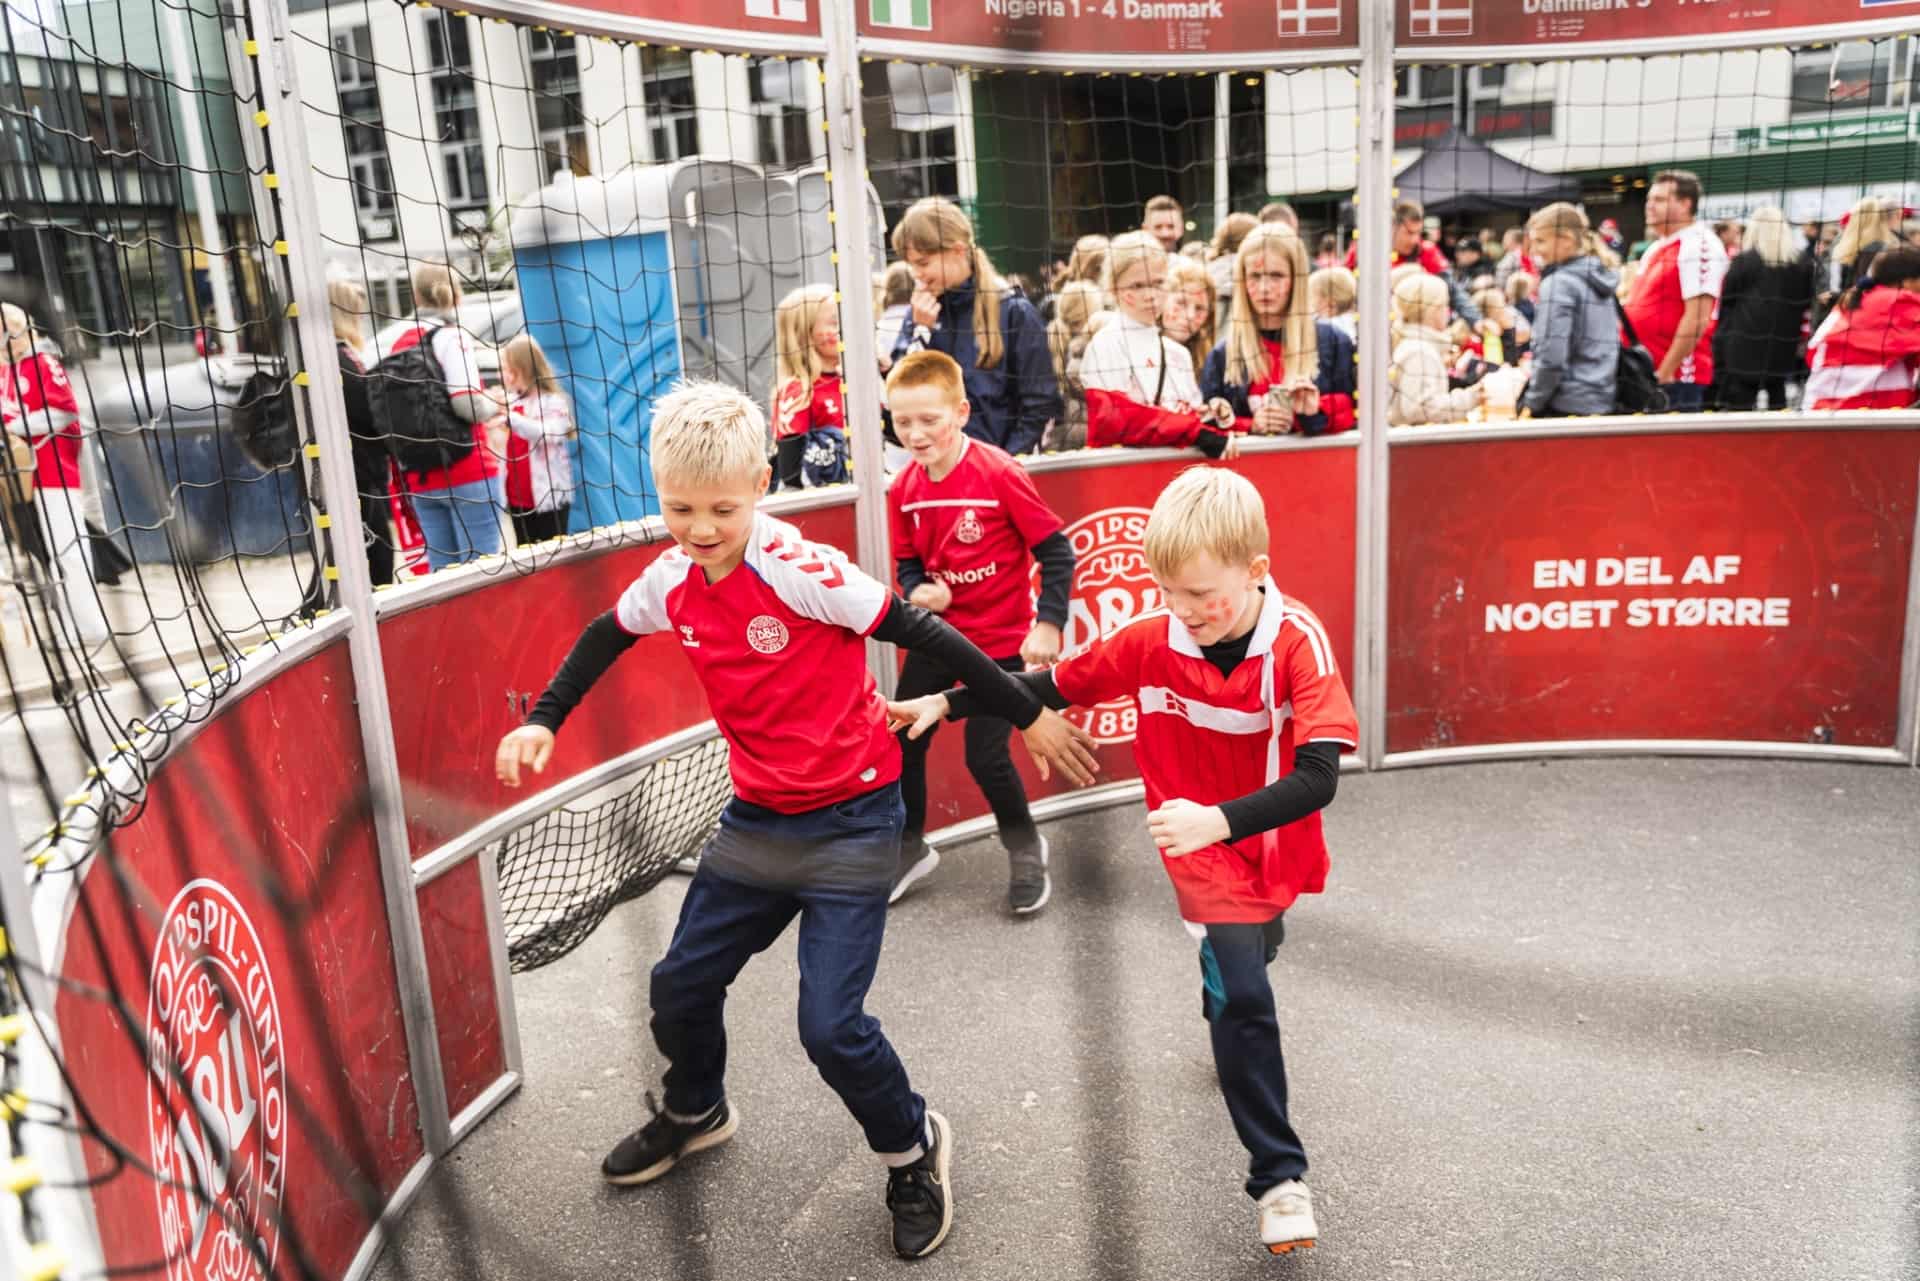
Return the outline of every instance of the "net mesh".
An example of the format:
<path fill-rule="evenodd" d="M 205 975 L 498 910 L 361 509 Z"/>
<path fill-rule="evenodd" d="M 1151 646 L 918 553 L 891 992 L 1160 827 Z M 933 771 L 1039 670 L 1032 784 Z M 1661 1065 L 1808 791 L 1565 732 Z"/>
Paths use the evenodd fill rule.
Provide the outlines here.
<path fill-rule="evenodd" d="M 684 860 L 697 854 L 731 794 L 725 740 L 716 737 L 645 766 L 615 794 L 586 805 L 559 807 L 513 833 L 496 847 L 501 908 L 513 969 L 518 973 L 552 963 L 578 946 L 617 904 L 645 893 Z"/>

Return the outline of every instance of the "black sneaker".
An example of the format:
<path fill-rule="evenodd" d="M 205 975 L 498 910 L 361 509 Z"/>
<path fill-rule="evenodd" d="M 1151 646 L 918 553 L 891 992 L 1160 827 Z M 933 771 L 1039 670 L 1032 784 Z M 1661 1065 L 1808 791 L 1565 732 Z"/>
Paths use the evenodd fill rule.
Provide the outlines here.
<path fill-rule="evenodd" d="M 887 1203 L 893 1218 L 893 1243 L 897 1254 L 906 1259 L 926 1257 L 940 1246 L 951 1229 L 953 1208 L 948 1180 L 951 1150 L 951 1127 L 943 1115 L 928 1108 L 925 1114 L 932 1140 L 922 1157 L 912 1164 L 890 1170 Z"/>
<path fill-rule="evenodd" d="M 725 1099 L 702 1120 L 695 1122 L 676 1121 L 660 1109 L 650 1091 L 644 1095 L 652 1117 L 646 1125 L 620 1142 L 602 1162 L 603 1176 L 612 1184 L 627 1186 L 643 1184 L 655 1180 L 670 1171 L 682 1157 L 725 1143 L 737 1130 L 737 1116 Z"/>
<path fill-rule="evenodd" d="M 936 869 L 940 861 L 938 850 L 921 842 L 903 843 L 899 863 L 888 899 L 889 906 L 896 903 L 917 883 Z"/>
<path fill-rule="evenodd" d="M 1051 882 L 1047 867 L 1050 855 L 1050 847 L 1045 836 L 1040 834 L 1032 848 L 1009 850 L 1010 872 L 1008 899 L 1010 910 L 1016 914 L 1032 914 L 1044 907 L 1050 897 Z"/>

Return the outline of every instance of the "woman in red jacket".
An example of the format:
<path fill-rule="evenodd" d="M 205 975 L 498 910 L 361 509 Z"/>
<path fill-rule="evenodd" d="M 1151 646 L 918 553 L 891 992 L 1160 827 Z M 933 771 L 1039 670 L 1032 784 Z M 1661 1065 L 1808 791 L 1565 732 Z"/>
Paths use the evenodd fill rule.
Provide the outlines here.
<path fill-rule="evenodd" d="M 1808 345 L 1812 370 L 1806 384 L 1804 404 L 1810 410 L 1907 407 L 1915 403 L 1916 374 L 1920 372 L 1920 248 L 1907 247 L 1882 252 L 1824 321 Z"/>
<path fill-rule="evenodd" d="M 0 323 L 4 323 L 4 345 L 0 347 L 0 421 L 6 433 L 26 438 L 34 445 L 34 501 L 50 561 L 49 571 L 63 582 L 63 596 L 80 640 L 89 650 L 108 638 L 110 630 L 90 573 L 82 510 L 80 468 L 82 434 L 77 403 L 62 363 L 52 351 L 41 349 L 27 314 L 14 304 L 0 304 Z"/>

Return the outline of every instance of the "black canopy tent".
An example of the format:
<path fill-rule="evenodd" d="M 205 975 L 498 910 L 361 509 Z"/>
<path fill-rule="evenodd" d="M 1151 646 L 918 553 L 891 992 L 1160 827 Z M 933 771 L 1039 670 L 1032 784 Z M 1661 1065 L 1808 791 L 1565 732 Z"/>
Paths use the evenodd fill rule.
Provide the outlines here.
<path fill-rule="evenodd" d="M 1421 156 L 1395 175 L 1399 201 L 1419 201 L 1427 214 L 1443 217 L 1503 211 L 1529 211 L 1558 200 L 1578 201 L 1581 186 L 1575 178 L 1537 170 L 1501 155 L 1484 144 L 1451 128 L 1431 141 Z"/>

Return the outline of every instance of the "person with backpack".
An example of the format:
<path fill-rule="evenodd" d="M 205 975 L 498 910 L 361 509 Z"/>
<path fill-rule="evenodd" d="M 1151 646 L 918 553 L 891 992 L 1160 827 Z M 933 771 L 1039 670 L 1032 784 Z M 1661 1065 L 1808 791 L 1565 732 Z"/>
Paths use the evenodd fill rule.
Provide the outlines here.
<path fill-rule="evenodd" d="M 429 568 L 435 571 L 504 550 L 500 513 L 505 508 L 501 469 L 484 427 L 506 407 L 503 394 L 485 386 L 476 362 L 472 340 L 455 319 L 462 292 L 448 264 L 423 262 L 413 270 L 412 285 L 417 324 L 399 335 L 376 366 L 367 386 L 376 427 L 392 452 L 425 541 Z"/>
<path fill-rule="evenodd" d="M 1531 375 L 1519 402 L 1522 412 L 1533 417 L 1603 414 L 1613 412 L 1621 346 L 1615 312 L 1618 277 L 1594 254 L 1595 240 L 1583 211 L 1569 202 L 1554 202 L 1535 213 L 1526 227 L 1532 258 L 1543 268 L 1531 338 Z"/>

